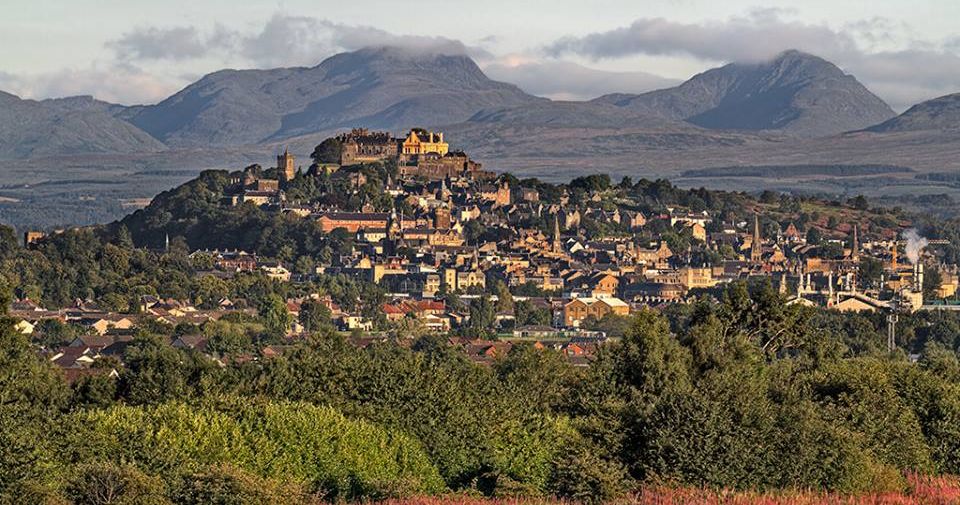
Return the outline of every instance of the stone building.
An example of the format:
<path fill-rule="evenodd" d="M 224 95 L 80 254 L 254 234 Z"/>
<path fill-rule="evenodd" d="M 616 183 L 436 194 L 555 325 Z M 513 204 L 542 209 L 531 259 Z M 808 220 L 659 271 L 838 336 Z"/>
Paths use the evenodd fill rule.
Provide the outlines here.
<path fill-rule="evenodd" d="M 277 166 L 278 178 L 280 182 L 285 183 L 291 181 L 295 177 L 296 173 L 295 160 L 294 156 L 285 149 L 283 154 L 277 156 Z"/>
<path fill-rule="evenodd" d="M 351 132 L 342 134 L 336 137 L 341 144 L 340 165 L 351 165 L 396 159 L 399 153 L 400 140 L 395 138 L 388 132 L 372 132 L 365 128 L 354 128 Z"/>

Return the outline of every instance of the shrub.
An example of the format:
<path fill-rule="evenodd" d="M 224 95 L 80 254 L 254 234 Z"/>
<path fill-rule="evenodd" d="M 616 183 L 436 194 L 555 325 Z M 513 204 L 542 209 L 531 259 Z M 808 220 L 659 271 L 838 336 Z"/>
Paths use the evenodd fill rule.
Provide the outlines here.
<path fill-rule="evenodd" d="M 309 498 L 302 486 L 271 479 L 265 479 L 229 465 L 215 465 L 197 473 L 182 478 L 173 497 L 176 503 L 186 505 L 220 504 L 225 505 L 280 505 L 302 503 L 307 503 Z"/>
<path fill-rule="evenodd" d="M 130 462 L 146 472 L 172 478 L 205 471 L 211 466 L 227 464 L 258 476 L 302 483 L 336 498 L 375 497 L 436 492 L 443 489 L 442 480 L 418 442 L 403 434 L 386 430 L 368 422 L 347 419 L 335 409 L 291 402 L 213 407 L 209 405 L 196 407 L 174 402 L 152 406 L 119 406 L 111 409 L 78 414 L 77 425 L 88 427 L 76 440 L 77 458 L 82 460 L 92 454 L 110 454 L 117 461 Z"/>
<path fill-rule="evenodd" d="M 128 465 L 119 465 L 107 462 L 94 462 L 77 466 L 66 487 L 66 495 L 77 505 L 121 505 L 125 504 L 148 505 L 159 505 L 171 503 L 165 498 L 164 483 L 159 478 L 146 475 L 136 468 Z"/>

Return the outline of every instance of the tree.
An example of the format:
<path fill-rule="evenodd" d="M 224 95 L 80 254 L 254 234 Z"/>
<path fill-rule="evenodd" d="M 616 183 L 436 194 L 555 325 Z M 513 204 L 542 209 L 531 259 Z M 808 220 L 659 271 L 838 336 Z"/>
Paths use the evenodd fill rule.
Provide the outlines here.
<path fill-rule="evenodd" d="M 864 211 L 869 208 L 869 204 L 866 198 L 862 195 L 857 195 L 856 197 L 849 199 L 848 203 L 851 207 L 857 210 Z"/>
<path fill-rule="evenodd" d="M 632 326 L 624 337 L 618 350 L 617 361 L 617 375 L 624 385 L 636 391 L 638 399 L 648 405 L 655 403 L 656 399 L 668 391 L 685 391 L 690 388 L 690 373 L 691 358 L 689 350 L 682 346 L 670 332 L 669 324 L 666 318 L 650 309 L 643 309 L 633 316 Z"/>
<path fill-rule="evenodd" d="M 151 504 L 161 505 L 169 502 L 165 499 L 163 481 L 158 477 L 147 475 L 132 465 L 118 465 L 107 462 L 96 462 L 81 465 L 75 469 L 66 489 L 66 493 L 74 503 L 93 505 L 105 505 L 122 503 Z"/>
<path fill-rule="evenodd" d="M 300 485 L 263 478 L 230 465 L 215 465 L 186 477 L 175 494 L 176 502 L 189 505 L 201 505 L 215 503 L 227 503 L 237 505 L 280 505 L 294 503 L 309 503 L 308 494 Z"/>
<path fill-rule="evenodd" d="M 129 230 L 125 225 L 121 224 L 117 230 L 116 243 L 118 246 L 124 249 L 130 250 L 135 247 L 132 236 Z"/>
<path fill-rule="evenodd" d="M 338 139 L 332 137 L 324 140 L 316 146 L 310 156 L 313 161 L 312 168 L 323 164 L 339 164 L 342 145 Z"/>
<path fill-rule="evenodd" d="M 3 225 L 0 225 L 0 261 L 5 259 L 12 258 L 19 249 L 19 242 L 16 237 L 15 230 L 11 227 Z"/>
<path fill-rule="evenodd" d="M 285 301 L 279 296 L 274 294 L 269 294 L 262 302 L 259 309 L 259 315 L 263 321 L 266 330 L 268 335 L 273 338 L 280 338 L 286 334 L 292 321 L 292 317 L 288 311 Z"/>
<path fill-rule="evenodd" d="M 299 322 L 308 333 L 313 333 L 328 329 L 332 329 L 332 314 L 329 308 L 325 305 L 315 300 L 307 300 L 302 303 L 299 312 Z"/>
<path fill-rule="evenodd" d="M 132 404 L 147 404 L 158 403 L 168 400 L 188 398 L 191 394 L 189 379 L 193 362 L 186 355 L 155 335 L 139 335 L 126 350 L 124 361 L 126 366 L 121 372 L 119 388 L 120 396 Z"/>
<path fill-rule="evenodd" d="M 514 311 L 514 303 L 512 295 L 506 285 L 502 281 L 496 280 L 493 286 L 493 292 L 498 298 L 496 305 L 496 311 L 501 312 L 510 313 Z"/>
<path fill-rule="evenodd" d="M 939 270 L 935 268 L 925 269 L 922 289 L 924 298 L 932 300 L 937 298 L 937 293 L 942 283 L 942 276 Z"/>
<path fill-rule="evenodd" d="M 547 326 L 551 324 L 552 317 L 549 309 L 541 308 L 536 306 L 528 300 L 521 300 L 514 303 L 514 311 L 516 326 L 539 325 Z"/>
<path fill-rule="evenodd" d="M 0 316 L 7 314 L 13 301 L 13 290 L 7 283 L 3 277 L 0 277 Z"/>
<path fill-rule="evenodd" d="M 495 330 L 496 316 L 496 308 L 487 295 L 483 295 L 479 299 L 473 300 L 470 306 L 470 312 L 469 328 L 472 334 L 476 336 L 492 336 Z"/>
<path fill-rule="evenodd" d="M 878 259 L 867 257 L 860 260 L 858 268 L 858 281 L 861 287 L 868 288 L 875 287 L 880 280 L 883 274 L 883 263 Z"/>
<path fill-rule="evenodd" d="M 49 362 L 37 354 L 23 335 L 13 329 L 13 319 L 0 317 L 0 496 L 15 496 L 20 494 L 19 488 L 31 482 L 39 484 L 48 481 L 56 467 L 58 459 L 51 434 L 61 421 L 61 412 L 65 407 L 70 393 L 61 374 L 54 370 Z"/>

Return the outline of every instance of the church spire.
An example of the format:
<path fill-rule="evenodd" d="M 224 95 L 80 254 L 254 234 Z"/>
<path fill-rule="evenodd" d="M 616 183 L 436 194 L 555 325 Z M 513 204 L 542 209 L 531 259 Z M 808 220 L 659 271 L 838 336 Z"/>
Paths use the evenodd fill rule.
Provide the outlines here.
<path fill-rule="evenodd" d="M 751 245 L 751 262 L 758 263 L 762 261 L 762 248 L 759 221 L 759 216 L 755 212 L 754 216 L 753 237 Z"/>
<path fill-rule="evenodd" d="M 854 223 L 851 251 L 851 258 L 854 262 L 859 260 L 859 252 L 860 247 L 859 244 L 858 229 L 858 225 Z"/>
<path fill-rule="evenodd" d="M 561 237 L 560 233 L 559 220 L 559 214 L 555 214 L 554 217 L 553 243 L 553 251 L 557 253 L 562 252 Z"/>

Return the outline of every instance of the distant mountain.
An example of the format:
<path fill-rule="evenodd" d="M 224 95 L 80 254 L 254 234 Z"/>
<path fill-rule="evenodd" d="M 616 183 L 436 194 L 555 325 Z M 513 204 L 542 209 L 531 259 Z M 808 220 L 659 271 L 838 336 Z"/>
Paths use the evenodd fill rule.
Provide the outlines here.
<path fill-rule="evenodd" d="M 929 100 L 913 106 L 902 114 L 877 125 L 867 128 L 868 131 L 879 132 L 894 132 L 936 130 L 953 130 L 960 129 L 960 93 L 956 93 Z"/>
<path fill-rule="evenodd" d="M 851 76 L 824 59 L 797 51 L 787 51 L 770 61 L 754 64 L 733 63 L 701 73 L 676 87 L 636 95 L 624 94 L 605 95 L 593 101 L 611 104 L 645 114 L 684 120 L 706 128 L 744 130 L 776 130 L 793 135 L 807 137 L 827 136 L 876 124 L 895 115 L 890 107 Z"/>
<path fill-rule="evenodd" d="M 515 86 L 490 80 L 468 56 L 417 53 L 397 48 L 379 47 L 335 55 L 314 67 L 265 70 L 224 70 L 208 75 L 157 105 L 145 107 L 129 118 L 132 123 L 171 146 L 182 147 L 252 144 L 317 132 L 361 126 L 393 130 L 463 121 L 484 108 L 519 105 L 545 100 L 525 93 Z"/>
<path fill-rule="evenodd" d="M 684 130 L 697 129 L 694 125 L 658 116 L 645 114 L 608 104 L 595 102 L 549 101 L 544 100 L 513 107 L 482 110 L 470 118 L 466 123 L 497 125 L 528 125 L 551 126 L 559 128 L 655 128 Z"/>
<path fill-rule="evenodd" d="M 59 98 L 47 99 L 39 101 L 40 104 L 62 111 L 83 112 L 103 112 L 112 115 L 121 115 L 130 108 L 125 106 L 102 101 L 88 95 Z"/>
<path fill-rule="evenodd" d="M 68 153 L 79 154 L 140 152 L 160 151 L 166 149 L 163 144 L 135 126 L 112 115 L 124 108 L 85 97 L 76 97 L 68 99 L 36 101 L 23 99 L 8 93 L 0 92 L 0 158 L 25 158 Z"/>

